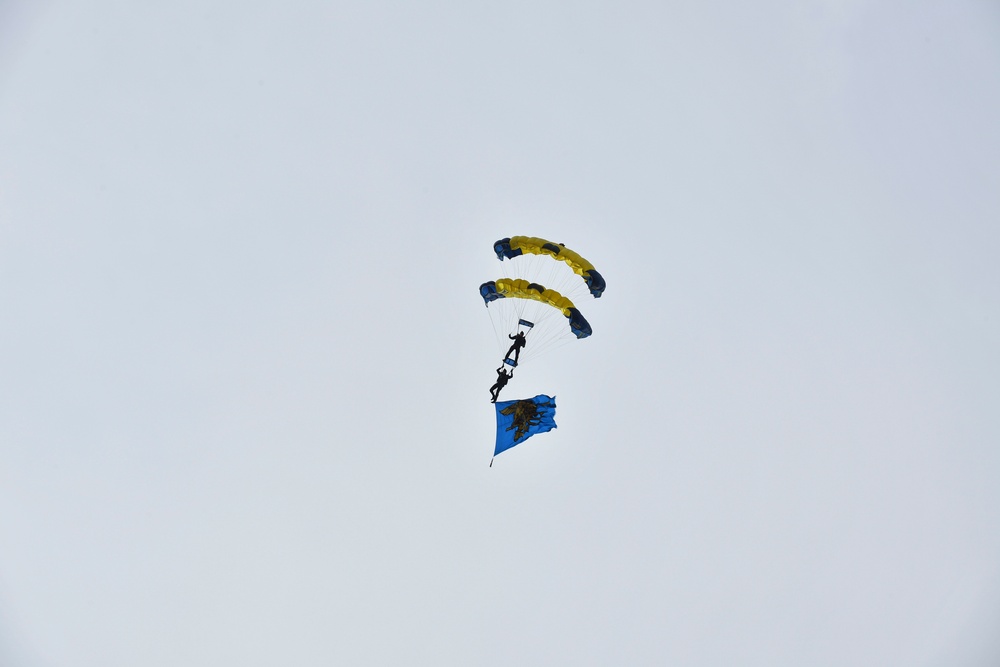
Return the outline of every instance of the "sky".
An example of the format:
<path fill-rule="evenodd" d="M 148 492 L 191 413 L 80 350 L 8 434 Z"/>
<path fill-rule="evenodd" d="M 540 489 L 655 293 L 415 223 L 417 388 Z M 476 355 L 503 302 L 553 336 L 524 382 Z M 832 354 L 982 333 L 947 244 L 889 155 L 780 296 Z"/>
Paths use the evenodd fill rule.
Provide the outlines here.
<path fill-rule="evenodd" d="M 141 3 L 0 1 L 0 665 L 15 667 L 226 665 L 702 665 L 987 667 L 1000 663 L 1000 267 L 1000 5 L 982 0 L 735 2 L 201 2 Z M 477 286 L 502 274 L 491 244 L 508 235 L 535 235 L 578 249 L 608 280 L 604 297 L 579 304 L 595 334 L 524 362 L 501 398 L 556 395 L 558 427 L 502 454 L 490 467 L 496 421 L 488 393 L 501 350 Z"/>

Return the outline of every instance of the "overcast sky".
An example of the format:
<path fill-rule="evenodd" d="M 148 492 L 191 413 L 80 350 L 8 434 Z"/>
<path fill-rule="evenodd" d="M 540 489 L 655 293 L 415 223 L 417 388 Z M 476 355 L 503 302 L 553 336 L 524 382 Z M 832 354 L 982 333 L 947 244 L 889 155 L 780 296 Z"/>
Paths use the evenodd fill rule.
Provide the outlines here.
<path fill-rule="evenodd" d="M 1000 8 L 986 0 L 850 2 L 89 2 L 0 1 L 0 665 L 16 667 L 231 665 L 685 665 L 994 667 L 1000 659 Z M 582 252 L 608 280 L 604 298 L 579 304 L 595 334 L 525 362 L 501 398 L 556 395 L 558 427 L 491 460 L 495 425 L 488 390 L 501 355 L 477 286 L 502 274 L 491 244 L 518 233 L 549 238 Z"/>

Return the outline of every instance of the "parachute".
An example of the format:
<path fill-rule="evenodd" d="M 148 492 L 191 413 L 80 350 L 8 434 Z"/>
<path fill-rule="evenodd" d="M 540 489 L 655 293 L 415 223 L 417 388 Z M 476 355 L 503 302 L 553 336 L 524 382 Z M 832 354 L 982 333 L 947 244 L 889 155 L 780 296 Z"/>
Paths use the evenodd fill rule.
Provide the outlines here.
<path fill-rule="evenodd" d="M 520 279 L 497 279 L 480 285 L 480 293 L 487 305 L 498 299 L 505 298 L 530 299 L 546 304 L 558 310 L 567 318 L 571 332 L 578 338 L 584 338 L 592 335 L 592 330 L 589 324 L 572 302 L 555 290 L 547 289 L 543 286 Z M 527 322 L 519 317 L 519 326 L 527 324 L 529 328 L 533 328 L 533 322 Z"/>
<path fill-rule="evenodd" d="M 525 252 L 531 255 L 546 255 L 566 263 L 574 273 L 583 278 L 591 294 L 596 298 L 600 298 L 605 290 L 606 284 L 600 273 L 596 271 L 592 264 L 577 253 L 567 248 L 562 244 L 553 243 L 537 237 L 515 236 L 498 240 L 494 245 L 494 250 L 500 260 L 524 256 Z"/>

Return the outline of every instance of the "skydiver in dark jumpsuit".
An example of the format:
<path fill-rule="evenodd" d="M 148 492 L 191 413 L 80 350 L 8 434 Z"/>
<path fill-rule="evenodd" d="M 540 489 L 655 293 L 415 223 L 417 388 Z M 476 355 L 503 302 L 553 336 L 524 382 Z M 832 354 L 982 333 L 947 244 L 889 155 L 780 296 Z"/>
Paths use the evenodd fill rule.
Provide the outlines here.
<path fill-rule="evenodd" d="M 524 333 L 519 331 L 516 335 L 508 335 L 509 338 L 514 341 L 511 347 L 506 354 L 504 361 L 507 361 L 512 353 L 514 354 L 514 365 L 516 366 L 519 356 L 520 349 L 526 346 L 526 338 Z"/>
<path fill-rule="evenodd" d="M 496 370 L 498 377 L 497 382 L 489 389 L 492 397 L 491 403 L 496 403 L 499 393 L 513 375 L 513 370 L 508 374 L 505 370 L 503 365 Z"/>

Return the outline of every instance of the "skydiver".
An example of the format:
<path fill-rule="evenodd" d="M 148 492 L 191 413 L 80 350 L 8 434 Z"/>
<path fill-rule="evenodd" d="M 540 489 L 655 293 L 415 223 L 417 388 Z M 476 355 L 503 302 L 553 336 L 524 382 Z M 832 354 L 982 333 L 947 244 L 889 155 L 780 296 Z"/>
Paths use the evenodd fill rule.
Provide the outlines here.
<path fill-rule="evenodd" d="M 499 394 L 502 389 L 513 376 L 513 368 L 508 375 L 503 365 L 496 370 L 498 377 L 497 382 L 489 389 L 492 397 L 491 403 L 496 403 Z"/>
<path fill-rule="evenodd" d="M 504 361 L 509 360 L 511 354 L 514 353 L 514 365 L 516 366 L 519 356 L 520 349 L 526 346 L 526 338 L 524 333 L 519 331 L 516 335 L 508 335 L 508 338 L 514 341 L 511 347 L 506 354 Z"/>

